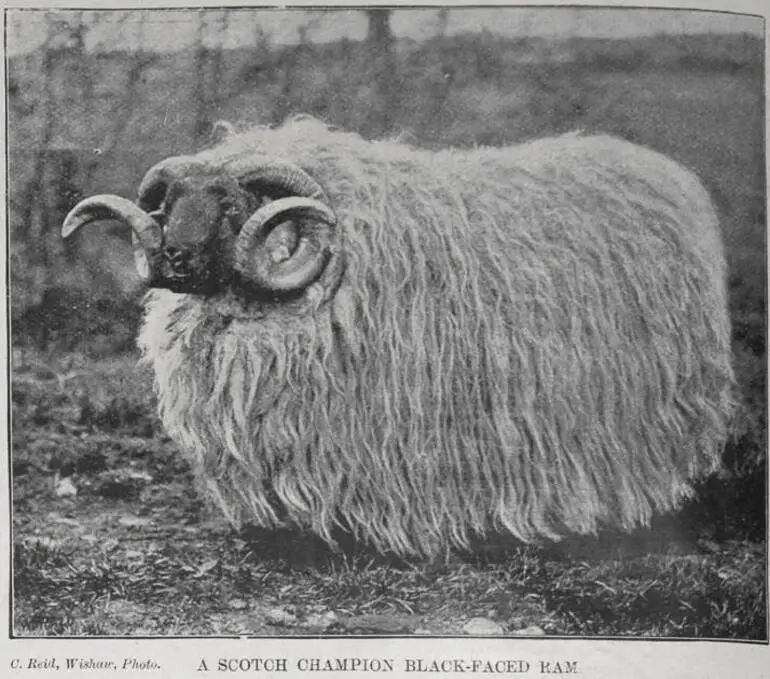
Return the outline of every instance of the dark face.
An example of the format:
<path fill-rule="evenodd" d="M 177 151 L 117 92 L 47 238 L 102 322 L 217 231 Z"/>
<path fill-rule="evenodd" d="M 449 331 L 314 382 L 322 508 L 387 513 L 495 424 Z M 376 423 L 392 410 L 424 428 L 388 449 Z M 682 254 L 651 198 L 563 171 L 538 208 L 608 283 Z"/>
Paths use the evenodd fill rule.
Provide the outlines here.
<path fill-rule="evenodd" d="M 235 239 L 249 211 L 249 200 L 246 193 L 235 185 L 227 186 L 220 176 L 211 177 L 204 175 L 175 180 L 170 184 L 155 187 L 139 200 L 142 207 L 151 214 L 162 228 L 163 244 L 161 263 L 161 274 L 166 287 L 176 292 L 213 294 L 221 290 L 230 283 L 232 276 L 233 251 Z"/>

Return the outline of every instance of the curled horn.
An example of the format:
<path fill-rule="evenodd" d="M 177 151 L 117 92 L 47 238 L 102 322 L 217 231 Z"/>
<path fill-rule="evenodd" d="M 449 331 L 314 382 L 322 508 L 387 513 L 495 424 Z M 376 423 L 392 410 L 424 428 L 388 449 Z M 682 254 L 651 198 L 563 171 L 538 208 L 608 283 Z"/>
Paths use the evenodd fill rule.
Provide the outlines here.
<path fill-rule="evenodd" d="M 235 257 L 235 267 L 243 276 L 262 289 L 278 293 L 295 291 L 306 287 L 318 279 L 325 268 L 332 254 L 331 245 L 336 216 L 324 203 L 312 198 L 292 196 L 271 202 L 254 213 L 244 225 L 236 242 Z M 287 219 L 296 218 L 298 233 L 298 244 L 289 260 L 278 262 L 272 260 L 265 246 L 266 240 L 274 226 Z"/>
<path fill-rule="evenodd" d="M 62 227 L 62 237 L 67 238 L 80 228 L 95 221 L 111 219 L 122 221 L 131 227 L 135 262 L 138 272 L 143 278 L 151 281 L 159 275 L 159 261 L 161 253 L 162 239 L 161 228 L 153 218 L 129 200 L 115 195 L 97 195 L 81 201 L 67 214 Z"/>
<path fill-rule="evenodd" d="M 241 184 L 247 184 L 251 182 L 258 182 L 277 185 L 291 194 L 317 200 L 325 200 L 325 195 L 323 189 L 310 175 L 294 165 L 279 160 L 266 158 L 255 161 L 239 159 L 231 162 L 225 168 L 231 176 L 236 177 Z"/>
<path fill-rule="evenodd" d="M 278 199 L 262 207 L 244 224 L 236 244 L 235 265 L 237 270 L 256 285 L 271 292 L 292 292 L 306 287 L 319 278 L 331 256 L 336 217 L 327 205 L 324 190 L 310 175 L 295 165 L 275 158 L 235 159 L 226 166 L 227 172 L 242 184 L 257 183 L 276 185 L 292 196 Z M 298 243 L 290 259 L 280 262 L 273 262 L 265 248 L 266 239 L 274 226 L 288 219 L 295 219 L 298 232 Z"/>
<path fill-rule="evenodd" d="M 166 187 L 171 180 L 182 177 L 205 167 L 204 163 L 190 156 L 176 156 L 165 159 L 149 169 L 145 175 L 138 190 L 138 200 L 140 207 L 147 209 L 154 209 L 158 207 L 153 200 L 155 191 L 161 187 Z"/>

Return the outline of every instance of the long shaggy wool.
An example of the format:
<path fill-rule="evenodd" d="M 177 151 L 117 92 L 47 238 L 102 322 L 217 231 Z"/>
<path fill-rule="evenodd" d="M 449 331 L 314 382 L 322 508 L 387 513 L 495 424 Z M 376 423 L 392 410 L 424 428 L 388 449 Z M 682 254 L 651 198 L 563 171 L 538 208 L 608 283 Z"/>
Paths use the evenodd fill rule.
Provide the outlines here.
<path fill-rule="evenodd" d="M 706 192 L 693 174 L 664 156 L 614 138 L 569 136 L 512 147 L 426 152 L 393 142 L 372 143 L 303 118 L 273 130 L 257 128 L 200 155 L 214 162 L 262 153 L 296 162 L 322 184 L 339 219 L 340 247 L 347 264 L 340 289 L 329 292 L 316 283 L 299 301 L 243 304 L 232 296 L 209 299 L 162 290 L 150 291 L 140 345 L 155 369 L 162 418 L 170 434 L 191 457 L 201 487 L 234 524 L 299 525 L 330 540 L 338 526 L 385 551 L 428 557 L 494 531 L 508 532 L 525 541 L 594 532 L 603 525 L 630 529 L 675 506 L 691 492 L 691 481 L 718 467 L 732 407 L 732 376 L 724 260 L 717 219 Z"/>

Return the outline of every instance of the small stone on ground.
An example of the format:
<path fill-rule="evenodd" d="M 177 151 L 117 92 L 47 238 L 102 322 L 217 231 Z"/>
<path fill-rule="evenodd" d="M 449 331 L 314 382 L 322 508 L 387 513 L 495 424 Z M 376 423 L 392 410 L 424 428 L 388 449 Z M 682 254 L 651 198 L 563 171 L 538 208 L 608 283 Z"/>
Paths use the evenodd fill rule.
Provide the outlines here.
<path fill-rule="evenodd" d="M 502 626 L 495 622 L 486 618 L 476 617 L 468 621 L 463 628 L 463 633 L 470 635 L 499 635 L 504 633 Z"/>
<path fill-rule="evenodd" d="M 268 624 L 275 625 L 290 625 L 296 622 L 297 618 L 292 614 L 280 608 L 276 608 L 267 611 L 265 615 L 266 621 Z"/>

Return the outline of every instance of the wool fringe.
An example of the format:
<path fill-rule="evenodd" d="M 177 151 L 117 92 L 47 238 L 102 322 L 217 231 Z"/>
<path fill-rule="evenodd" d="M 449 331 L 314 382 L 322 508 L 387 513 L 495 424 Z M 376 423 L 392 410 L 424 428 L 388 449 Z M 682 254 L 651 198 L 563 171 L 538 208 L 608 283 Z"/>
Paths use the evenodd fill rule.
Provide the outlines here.
<path fill-rule="evenodd" d="M 565 136 L 511 148 L 429 153 L 392 142 L 372 142 L 299 118 L 277 129 L 256 128 L 200 155 L 215 163 L 254 153 L 282 156 L 300 165 L 322 184 L 337 215 L 347 270 L 341 287 L 327 304 L 312 292 L 291 306 L 265 302 L 243 304 L 229 295 L 208 299 L 156 290 L 149 293 L 140 345 L 156 373 L 161 415 L 169 433 L 190 457 L 202 490 L 235 525 L 302 526 L 331 542 L 336 528 L 347 530 L 384 552 L 431 557 L 450 547 L 468 548 L 472 539 L 500 530 L 527 542 L 614 526 L 629 530 L 678 505 L 692 490 L 692 481 L 718 468 L 734 402 L 724 260 L 718 222 L 707 194 L 693 174 L 662 155 L 610 137 Z"/>

